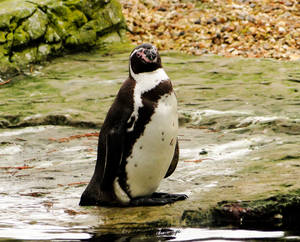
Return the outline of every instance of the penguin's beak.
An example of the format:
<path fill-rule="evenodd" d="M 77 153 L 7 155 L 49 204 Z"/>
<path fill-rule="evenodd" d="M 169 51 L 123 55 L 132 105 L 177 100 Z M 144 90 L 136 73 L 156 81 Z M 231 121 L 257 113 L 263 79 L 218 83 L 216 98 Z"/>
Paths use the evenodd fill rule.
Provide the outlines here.
<path fill-rule="evenodd" d="M 148 50 L 150 49 L 146 49 L 145 52 L 146 57 L 152 62 L 154 62 L 157 56 L 157 54 L 155 50 L 153 49 Z"/>
<path fill-rule="evenodd" d="M 158 60 L 157 59 L 158 54 L 156 49 L 155 48 L 149 49 L 143 49 L 145 48 L 142 49 L 138 51 L 137 51 L 136 55 L 142 60 L 146 63 L 154 63 Z"/>

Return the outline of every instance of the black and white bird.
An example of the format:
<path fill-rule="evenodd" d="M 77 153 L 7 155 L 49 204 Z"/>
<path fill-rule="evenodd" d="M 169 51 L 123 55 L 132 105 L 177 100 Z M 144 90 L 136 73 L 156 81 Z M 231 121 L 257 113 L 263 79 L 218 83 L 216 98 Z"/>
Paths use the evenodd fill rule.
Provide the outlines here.
<path fill-rule="evenodd" d="M 169 78 L 162 67 L 160 55 L 155 47 L 150 44 L 142 44 L 134 49 L 130 54 L 129 67 L 129 77 L 122 85 L 111 107 L 108 112 L 100 133 L 99 139 L 97 160 L 94 173 L 90 182 L 81 196 L 80 205 L 136 206 L 163 205 L 188 198 L 183 194 L 172 194 L 155 192 L 163 178 L 170 176 L 174 171 L 177 165 L 179 157 L 179 152 L 177 136 L 178 130 L 177 100 Z"/>

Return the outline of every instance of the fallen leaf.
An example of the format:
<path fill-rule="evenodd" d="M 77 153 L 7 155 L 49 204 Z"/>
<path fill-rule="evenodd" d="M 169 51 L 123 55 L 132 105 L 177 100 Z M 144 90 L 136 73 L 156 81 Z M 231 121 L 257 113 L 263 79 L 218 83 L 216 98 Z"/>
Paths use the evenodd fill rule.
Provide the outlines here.
<path fill-rule="evenodd" d="M 5 81 L 0 81 L 0 85 L 4 85 L 12 81 L 11 80 L 10 78 L 9 80 Z M 1 80 L 1 79 L 0 78 L 0 80 Z"/>
<path fill-rule="evenodd" d="M 24 165 L 26 166 L 19 166 L 15 167 L 11 166 L 0 167 L 0 169 L 13 169 L 22 170 L 35 168 L 32 166 L 28 166 Z"/>
<path fill-rule="evenodd" d="M 203 162 L 205 160 L 214 160 L 210 158 L 202 158 L 204 159 L 190 160 L 186 160 L 183 162 L 187 162 L 198 163 Z"/>
<path fill-rule="evenodd" d="M 48 194 L 50 193 L 42 192 L 32 192 L 30 193 L 23 193 L 19 195 L 24 196 L 28 196 L 37 197 L 41 197 L 47 194 Z"/>
<path fill-rule="evenodd" d="M 57 142 L 61 143 L 66 142 L 72 141 L 71 140 L 83 138 L 88 137 L 86 138 L 94 137 L 98 137 L 99 135 L 99 133 L 97 132 L 93 132 L 95 133 L 90 133 L 74 135 L 68 137 L 58 138 L 60 139 L 54 138 L 48 138 L 49 141 Z"/>
<path fill-rule="evenodd" d="M 72 186 L 85 185 L 89 183 L 90 182 L 75 182 L 73 183 L 69 183 L 68 186 Z"/>

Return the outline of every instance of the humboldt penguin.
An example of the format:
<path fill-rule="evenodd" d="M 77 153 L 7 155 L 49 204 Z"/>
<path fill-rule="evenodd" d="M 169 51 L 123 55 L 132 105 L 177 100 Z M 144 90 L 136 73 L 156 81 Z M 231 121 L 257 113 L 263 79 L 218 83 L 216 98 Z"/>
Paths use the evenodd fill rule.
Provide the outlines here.
<path fill-rule="evenodd" d="M 170 79 L 162 67 L 161 58 L 156 48 L 150 44 L 143 44 L 138 46 L 131 52 L 129 60 L 129 76 L 123 84 L 107 114 L 99 135 L 97 160 L 94 172 L 90 182 L 81 196 L 80 205 L 127 206 L 148 206 L 163 205 L 186 199 L 186 194 L 172 194 L 155 192 L 163 178 L 170 176 L 174 171 L 177 165 L 179 157 L 178 138 L 178 125 L 177 100 Z"/>

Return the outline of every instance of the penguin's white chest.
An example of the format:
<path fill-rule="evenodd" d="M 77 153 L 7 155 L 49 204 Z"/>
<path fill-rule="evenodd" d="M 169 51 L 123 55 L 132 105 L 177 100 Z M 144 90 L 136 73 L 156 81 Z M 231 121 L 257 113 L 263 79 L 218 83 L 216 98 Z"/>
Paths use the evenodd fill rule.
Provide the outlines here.
<path fill-rule="evenodd" d="M 165 176 L 173 158 L 178 131 L 178 125 L 177 102 L 175 94 L 173 92 L 170 94 L 166 94 L 160 98 L 150 121 L 146 126 L 144 132 L 134 145 L 133 147 L 131 156 L 127 160 L 126 170 L 127 176 L 127 183 L 129 187 L 130 194 L 133 198 L 136 197 L 151 195 L 158 187 L 161 181 Z"/>

